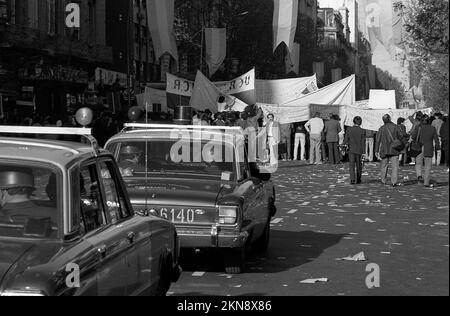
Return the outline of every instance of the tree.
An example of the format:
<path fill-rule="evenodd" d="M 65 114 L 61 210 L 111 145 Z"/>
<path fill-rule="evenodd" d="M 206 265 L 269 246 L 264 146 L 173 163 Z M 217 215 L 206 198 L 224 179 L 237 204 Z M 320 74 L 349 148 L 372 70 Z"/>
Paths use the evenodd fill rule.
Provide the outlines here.
<path fill-rule="evenodd" d="M 449 0 L 436 0 L 430 1 L 422 0 L 396 1 L 395 8 L 403 18 L 406 35 L 405 41 L 408 54 L 416 69 L 422 74 L 423 91 L 425 100 L 428 106 L 433 107 L 437 110 L 448 112 L 449 108 Z"/>

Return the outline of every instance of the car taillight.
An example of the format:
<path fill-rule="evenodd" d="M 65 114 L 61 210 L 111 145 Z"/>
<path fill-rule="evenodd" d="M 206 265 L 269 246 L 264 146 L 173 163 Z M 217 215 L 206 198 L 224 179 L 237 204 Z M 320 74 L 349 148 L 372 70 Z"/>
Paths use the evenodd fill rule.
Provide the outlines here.
<path fill-rule="evenodd" d="M 234 225 L 237 221 L 238 213 L 238 209 L 240 209 L 236 206 L 219 206 L 219 224 L 230 225 Z"/>

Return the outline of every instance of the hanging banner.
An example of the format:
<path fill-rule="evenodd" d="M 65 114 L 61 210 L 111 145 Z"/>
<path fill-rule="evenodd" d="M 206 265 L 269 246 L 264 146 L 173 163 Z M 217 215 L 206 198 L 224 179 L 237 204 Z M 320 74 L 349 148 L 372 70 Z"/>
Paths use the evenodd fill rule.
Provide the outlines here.
<path fill-rule="evenodd" d="M 256 80 L 256 89 L 257 101 L 258 103 L 275 104 L 283 104 L 292 100 L 297 99 L 305 95 L 318 90 L 316 76 L 300 78 L 275 80 Z"/>
<path fill-rule="evenodd" d="M 300 44 L 298 43 L 294 43 L 293 46 L 292 52 L 288 52 L 287 56 L 285 57 L 286 69 L 286 74 L 289 74 L 293 72 L 297 75 L 299 74 L 300 66 Z"/>
<path fill-rule="evenodd" d="M 310 107 L 311 104 L 323 104 L 328 106 L 337 105 L 342 105 L 355 104 L 356 100 L 355 93 L 355 75 L 323 88 L 314 92 L 298 98 L 292 101 L 280 105 L 272 104 L 273 105 L 267 104 L 261 106 L 266 115 L 272 113 L 276 115 L 276 120 L 282 124 L 287 124 L 307 121 L 311 118 Z"/>
<path fill-rule="evenodd" d="M 274 6 L 273 29 L 273 36 L 274 42 L 273 51 L 275 51 L 280 44 L 284 42 L 288 48 L 289 51 L 292 52 L 294 47 L 294 40 L 297 28 L 298 12 L 298 0 L 274 0 Z"/>
<path fill-rule="evenodd" d="M 173 29 L 174 25 L 174 17 L 175 11 L 174 4 L 174 0 L 146 0 L 147 10 L 148 22 L 156 57 L 158 59 L 165 53 L 169 53 L 178 63 L 178 52 L 174 33 Z"/>
<path fill-rule="evenodd" d="M 194 109 L 202 111 L 208 109 L 214 113 L 218 112 L 227 111 L 244 111 L 248 105 L 235 97 L 230 95 L 223 92 L 213 83 L 205 76 L 198 70 L 197 74 L 193 93 L 191 98 L 190 105 Z M 225 97 L 225 103 L 224 108 L 219 108 L 219 100 L 221 97 Z"/>
<path fill-rule="evenodd" d="M 226 58 L 227 48 L 226 38 L 227 34 L 225 28 L 206 28 L 205 31 L 206 62 L 208 66 L 209 70 L 209 77 L 213 76 L 219 69 Z"/>

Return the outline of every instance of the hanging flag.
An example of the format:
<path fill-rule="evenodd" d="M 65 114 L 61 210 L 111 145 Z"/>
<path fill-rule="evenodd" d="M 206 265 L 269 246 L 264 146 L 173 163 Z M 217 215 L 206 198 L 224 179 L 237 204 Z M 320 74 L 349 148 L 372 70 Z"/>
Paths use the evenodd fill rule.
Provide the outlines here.
<path fill-rule="evenodd" d="M 178 54 L 176 42 L 173 30 L 174 22 L 174 0 L 146 0 L 147 6 L 148 22 L 156 57 L 158 59 L 166 52 L 170 54 L 178 62 Z"/>
<path fill-rule="evenodd" d="M 224 61 L 226 57 L 227 48 L 226 41 L 226 28 L 205 28 L 206 62 L 209 68 L 209 75 L 210 77 L 214 75 L 220 67 Z"/>
<path fill-rule="evenodd" d="M 197 74 L 193 92 L 190 103 L 191 107 L 197 110 L 203 111 L 207 109 L 211 110 L 213 113 L 227 111 L 236 111 L 243 112 L 248 105 L 235 97 L 230 95 L 223 92 L 213 83 L 205 76 L 198 70 Z M 219 108 L 219 100 L 221 97 L 225 97 L 225 102 L 221 103 L 221 108 Z"/>
<path fill-rule="evenodd" d="M 275 51 L 280 44 L 284 42 L 288 48 L 289 51 L 292 52 L 294 48 L 294 40 L 297 28 L 298 10 L 298 0 L 274 0 L 274 10 L 273 29 L 274 45 L 273 50 Z"/>
<path fill-rule="evenodd" d="M 297 75 L 299 74 L 300 66 L 300 45 L 299 43 L 295 43 L 294 42 L 292 51 L 287 53 L 285 61 L 286 61 L 286 73 L 288 74 L 292 72 L 293 72 Z"/>

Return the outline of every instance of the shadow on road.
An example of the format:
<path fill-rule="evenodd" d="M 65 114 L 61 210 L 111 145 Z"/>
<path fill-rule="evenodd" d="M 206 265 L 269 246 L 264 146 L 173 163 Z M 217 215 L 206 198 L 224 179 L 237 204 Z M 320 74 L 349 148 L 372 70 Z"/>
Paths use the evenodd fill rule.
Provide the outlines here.
<path fill-rule="evenodd" d="M 349 236 L 344 234 L 331 234 L 308 231 L 299 232 L 279 231 L 272 231 L 272 237 L 269 251 L 265 257 L 257 256 L 257 261 L 261 263 L 262 270 L 257 270 L 253 272 L 274 273 L 282 272 L 296 268 L 313 261 L 320 257 L 326 249 L 330 248 L 338 244 L 343 238 Z"/>
<path fill-rule="evenodd" d="M 296 232 L 272 230 L 271 242 L 267 254 L 258 254 L 250 252 L 247 259 L 247 266 L 246 273 L 277 273 L 290 270 L 311 262 L 320 257 L 326 249 L 330 248 L 338 244 L 342 239 L 349 235 L 319 233 L 310 231 Z M 207 251 L 196 253 L 192 251 L 183 251 L 180 260 L 184 271 L 189 272 L 200 271 L 220 273 L 224 271 L 223 256 L 219 251 Z"/>

